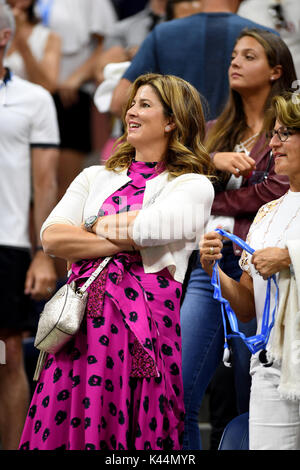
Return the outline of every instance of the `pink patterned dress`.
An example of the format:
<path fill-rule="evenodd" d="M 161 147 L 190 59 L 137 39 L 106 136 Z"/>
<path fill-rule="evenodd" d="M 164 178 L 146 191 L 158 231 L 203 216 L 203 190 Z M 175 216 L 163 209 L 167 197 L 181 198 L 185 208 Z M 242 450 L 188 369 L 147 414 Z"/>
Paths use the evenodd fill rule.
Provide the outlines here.
<path fill-rule="evenodd" d="M 116 255 L 89 289 L 89 297 L 85 317 L 80 330 L 67 346 L 55 355 L 48 355 L 31 403 L 20 443 L 20 449 L 57 450 L 180 450 L 182 446 L 184 412 L 181 370 L 181 355 L 180 308 L 181 284 L 173 279 L 167 268 L 155 274 L 145 274 L 139 252 L 124 252 Z M 106 200 L 101 209 L 101 214 L 107 215 L 109 207 L 113 208 L 115 213 L 141 207 L 143 199 L 146 181 L 157 176 L 156 163 L 133 162 L 127 173 L 133 179 L 119 189 Z M 102 260 L 83 260 L 73 265 L 69 282 L 75 279 L 81 284 Z"/>

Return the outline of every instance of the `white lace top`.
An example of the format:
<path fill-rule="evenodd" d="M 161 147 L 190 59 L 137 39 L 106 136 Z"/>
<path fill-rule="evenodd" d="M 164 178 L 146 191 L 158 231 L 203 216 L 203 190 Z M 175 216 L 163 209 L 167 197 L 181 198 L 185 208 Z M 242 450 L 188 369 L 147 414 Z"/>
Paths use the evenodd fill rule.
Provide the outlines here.
<path fill-rule="evenodd" d="M 300 238 L 300 192 L 293 192 L 289 190 L 285 195 L 278 199 L 270 202 L 261 207 L 256 216 L 250 228 L 246 241 L 254 250 L 277 246 L 285 249 L 287 240 L 294 240 Z M 254 292 L 257 323 L 257 332 L 261 332 L 261 323 L 265 300 L 267 283 L 258 273 L 251 262 L 252 255 L 248 254 L 247 252 L 243 251 L 240 261 L 240 267 L 252 277 L 253 281 Z M 275 294 L 276 290 L 273 282 L 271 288 L 271 293 L 270 314 L 275 304 Z M 252 373 L 258 362 L 254 356 L 252 363 Z M 278 273 L 276 276 L 278 282 Z"/>

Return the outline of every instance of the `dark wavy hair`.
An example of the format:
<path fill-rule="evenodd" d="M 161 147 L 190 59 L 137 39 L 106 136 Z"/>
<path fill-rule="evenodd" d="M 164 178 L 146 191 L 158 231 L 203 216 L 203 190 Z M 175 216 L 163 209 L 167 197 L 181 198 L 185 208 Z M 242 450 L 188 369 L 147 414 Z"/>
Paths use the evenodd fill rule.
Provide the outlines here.
<path fill-rule="evenodd" d="M 40 22 L 40 21 L 36 14 L 35 13 L 35 8 L 36 0 L 32 0 L 32 2 L 28 9 L 27 8 L 28 21 L 32 24 L 36 24 Z"/>
<path fill-rule="evenodd" d="M 236 44 L 242 37 L 249 36 L 257 40 L 263 46 L 270 67 L 274 67 L 277 65 L 282 65 L 282 75 L 276 80 L 271 83 L 271 89 L 265 104 L 265 113 L 269 108 L 274 96 L 280 95 L 289 90 L 296 78 L 296 73 L 293 60 L 290 51 L 282 39 L 277 35 L 266 30 L 252 29 L 244 29 L 236 40 Z M 243 134 L 247 128 L 247 124 L 241 96 L 237 91 L 230 89 L 229 99 L 223 111 L 208 133 L 206 141 L 206 146 L 209 152 L 221 151 L 232 151 L 235 146 L 241 139 Z M 269 125 L 269 120 L 265 120 L 262 131 L 262 133 L 270 130 Z"/>

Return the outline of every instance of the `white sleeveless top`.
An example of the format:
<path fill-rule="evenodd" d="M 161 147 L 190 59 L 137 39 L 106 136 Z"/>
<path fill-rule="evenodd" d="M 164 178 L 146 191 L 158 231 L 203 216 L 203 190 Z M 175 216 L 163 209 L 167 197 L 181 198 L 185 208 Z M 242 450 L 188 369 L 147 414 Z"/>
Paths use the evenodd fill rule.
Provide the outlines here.
<path fill-rule="evenodd" d="M 115 11 L 110 0 L 54 0 L 50 1 L 44 0 L 45 3 L 50 5 L 48 21 L 46 25 L 53 31 L 59 35 L 62 41 L 62 52 L 60 68 L 59 80 L 62 81 L 66 79 L 88 59 L 94 51 L 97 44 L 93 38 L 93 34 L 97 34 L 105 37 L 113 26 L 117 19 Z M 94 92 L 94 87 L 84 83 L 83 88 Z"/>
<path fill-rule="evenodd" d="M 50 33 L 50 29 L 46 27 L 41 24 L 36 24 L 33 28 L 32 32 L 27 41 L 31 51 L 33 55 L 37 61 L 41 61 L 43 58 L 45 49 L 48 39 Z M 9 67 L 12 72 L 23 79 L 27 79 L 27 75 L 24 62 L 22 56 L 18 51 L 13 51 L 10 55 L 6 55 L 4 61 L 4 66 Z"/>

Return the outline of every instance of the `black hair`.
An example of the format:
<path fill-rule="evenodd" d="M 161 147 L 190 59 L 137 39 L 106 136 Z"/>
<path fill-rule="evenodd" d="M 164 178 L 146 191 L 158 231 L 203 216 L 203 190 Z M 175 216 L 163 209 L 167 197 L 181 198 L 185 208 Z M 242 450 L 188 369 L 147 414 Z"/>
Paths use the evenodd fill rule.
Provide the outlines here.
<path fill-rule="evenodd" d="M 27 11 L 28 19 L 28 20 L 31 24 L 35 24 L 39 22 L 40 21 L 36 14 L 35 13 L 35 8 L 36 0 L 32 0 L 32 2 Z"/>

